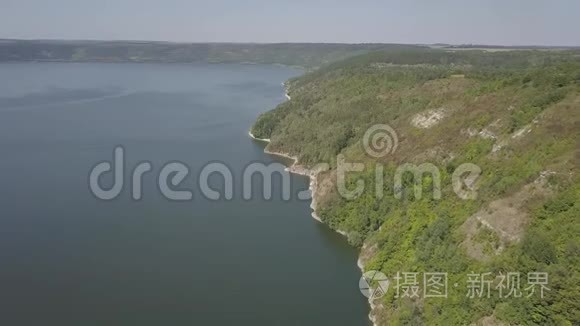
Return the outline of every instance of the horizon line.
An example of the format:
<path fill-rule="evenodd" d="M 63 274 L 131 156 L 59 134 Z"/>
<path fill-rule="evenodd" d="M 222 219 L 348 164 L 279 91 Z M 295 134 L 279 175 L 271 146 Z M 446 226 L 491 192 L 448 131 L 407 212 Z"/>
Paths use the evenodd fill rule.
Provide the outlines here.
<path fill-rule="evenodd" d="M 12 41 L 15 42 L 19 41 L 34 42 L 109 42 L 120 43 L 155 43 L 178 44 L 231 44 L 266 45 L 289 44 L 305 44 L 352 45 L 392 45 L 445 46 L 458 47 L 456 46 L 471 47 L 510 48 L 580 48 L 580 45 L 545 45 L 539 44 L 509 45 L 496 44 L 476 43 L 446 43 L 442 42 L 428 43 L 407 43 L 385 42 L 362 42 L 358 43 L 346 42 L 310 42 L 312 41 L 304 42 L 293 41 L 267 42 L 239 41 L 176 41 L 154 40 L 150 40 L 110 39 L 70 39 L 48 38 L 4 38 L 0 37 L 0 42 Z"/>

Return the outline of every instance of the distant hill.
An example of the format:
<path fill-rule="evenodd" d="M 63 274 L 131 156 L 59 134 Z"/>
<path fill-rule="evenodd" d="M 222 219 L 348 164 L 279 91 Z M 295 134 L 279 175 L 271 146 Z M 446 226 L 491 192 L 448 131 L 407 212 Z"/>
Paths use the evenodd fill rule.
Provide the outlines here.
<path fill-rule="evenodd" d="M 516 50 L 537 49 L 560 49 L 565 50 L 576 49 L 580 49 L 580 46 L 550 46 L 528 45 L 511 46 L 499 45 L 470 44 L 451 45 L 447 44 L 440 44 L 437 46 L 453 49 L 453 48 L 458 49 L 512 49 Z"/>
<path fill-rule="evenodd" d="M 46 61 L 69 62 L 156 62 L 179 63 L 204 62 L 215 63 L 237 63 L 278 64 L 311 68 L 375 50 L 394 48 L 416 48 L 420 46 L 388 44 L 344 44 L 286 43 L 274 44 L 208 43 L 180 43 L 136 41 L 72 41 L 50 40 L 0 40 L 0 62 L 13 61 Z"/>

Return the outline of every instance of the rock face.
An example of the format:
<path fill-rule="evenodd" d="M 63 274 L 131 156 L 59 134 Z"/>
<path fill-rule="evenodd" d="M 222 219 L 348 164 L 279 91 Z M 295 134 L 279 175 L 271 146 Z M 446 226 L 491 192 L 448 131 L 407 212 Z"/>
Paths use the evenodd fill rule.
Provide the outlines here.
<path fill-rule="evenodd" d="M 469 256 L 480 261 L 487 261 L 494 255 L 499 254 L 508 244 L 517 242 L 521 240 L 524 234 L 526 226 L 529 222 L 528 213 L 524 208 L 526 202 L 541 197 L 549 196 L 551 192 L 547 185 L 546 177 L 550 175 L 551 171 L 544 171 L 536 181 L 523 187 L 520 191 L 508 197 L 499 199 L 491 202 L 488 206 L 467 219 L 461 228 L 467 238 L 462 244 Z M 486 239 L 482 239 L 482 232 L 486 232 L 490 235 Z M 491 250 L 485 250 L 485 245 L 491 245 Z"/>
<path fill-rule="evenodd" d="M 430 128 L 439 123 L 447 114 L 447 110 L 443 108 L 429 110 L 428 111 L 415 115 L 411 121 L 412 125 L 418 128 L 425 129 Z"/>
<path fill-rule="evenodd" d="M 527 126 L 515 132 L 511 137 L 512 139 L 516 139 L 521 137 L 531 132 L 531 127 L 529 126 Z"/>

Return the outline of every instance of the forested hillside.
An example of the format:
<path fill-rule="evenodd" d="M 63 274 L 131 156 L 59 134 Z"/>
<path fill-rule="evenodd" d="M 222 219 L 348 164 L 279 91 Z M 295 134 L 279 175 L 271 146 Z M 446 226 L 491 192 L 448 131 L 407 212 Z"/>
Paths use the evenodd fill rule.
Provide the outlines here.
<path fill-rule="evenodd" d="M 464 325 L 468 324 L 555 325 L 580 325 L 580 180 L 578 173 L 580 158 L 580 51 L 510 51 L 491 53 L 479 51 L 449 51 L 424 49 L 392 49 L 359 56 L 335 63 L 288 82 L 291 100 L 260 116 L 252 130 L 255 137 L 272 139 L 267 149 L 297 156 L 300 164 L 311 167 L 318 163 L 330 163 L 331 169 L 317 175 L 317 210 L 322 220 L 332 228 L 347 233 L 350 243 L 361 248 L 361 260 L 365 270 L 380 270 L 391 279 L 391 287 L 387 295 L 374 302 L 372 314 L 379 325 Z M 393 277 L 399 272 L 448 272 L 448 298 L 397 297 Z M 529 272 L 549 273 L 549 282 L 544 297 L 513 294 L 499 298 L 500 275 L 521 273 L 522 292 Z M 389 124 L 396 132 L 399 141 L 396 150 L 381 158 L 369 157 L 361 142 L 367 130 L 376 124 Z M 347 161 L 365 163 L 365 171 L 348 173 L 347 188 L 355 189 L 357 180 L 365 180 L 364 192 L 352 200 L 342 197 L 336 189 L 336 157 L 343 154 Z M 474 186 L 477 195 L 465 201 L 453 189 L 452 174 L 464 163 L 476 164 L 482 171 Z M 405 174 L 402 190 L 395 187 L 393 181 L 398 167 L 406 163 L 431 163 L 440 170 L 440 185 L 427 173 L 418 181 Z M 491 296 L 470 298 L 466 287 L 472 274 L 491 274 Z M 376 179 L 376 163 L 384 167 L 383 177 Z M 414 186 L 422 187 L 423 195 L 415 197 Z M 384 195 L 377 198 L 376 183 Z M 430 195 L 441 190 L 440 200 Z"/>
<path fill-rule="evenodd" d="M 198 62 L 221 63 L 238 63 L 279 64 L 311 68 L 319 66 L 374 50 L 394 48 L 418 48 L 417 46 L 380 44 L 325 44 L 307 43 L 303 44 L 295 43 L 266 44 L 234 43 L 189 43 L 118 41 L 64 41 L 36 40 L 0 40 L 0 62 L 7 61 L 48 61 L 81 62 L 162 62 L 185 63 Z"/>

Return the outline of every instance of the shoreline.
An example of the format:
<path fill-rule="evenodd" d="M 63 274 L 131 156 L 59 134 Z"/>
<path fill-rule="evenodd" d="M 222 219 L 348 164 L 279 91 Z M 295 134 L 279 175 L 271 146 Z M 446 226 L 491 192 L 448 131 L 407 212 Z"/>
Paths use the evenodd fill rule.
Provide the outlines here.
<path fill-rule="evenodd" d="M 285 96 L 289 102 L 290 99 L 291 101 L 291 96 L 289 94 L 289 88 L 286 84 L 286 82 L 283 82 L 282 85 L 284 88 L 285 92 Z"/>
<path fill-rule="evenodd" d="M 271 155 L 280 156 L 293 161 L 292 165 L 286 167 L 285 170 L 290 173 L 309 177 L 309 190 L 311 193 L 311 202 L 310 207 L 312 210 L 311 215 L 317 222 L 323 223 L 323 222 L 316 212 L 316 198 L 317 178 L 318 172 L 307 169 L 302 166 L 298 165 L 298 157 L 283 153 L 270 151 L 266 148 L 264 148 L 264 153 Z M 270 143 L 271 141 L 270 139 L 262 138 L 256 138 L 249 130 L 248 135 L 253 139 L 259 141 Z M 344 235 L 343 233 L 339 232 L 340 233 Z"/>
<path fill-rule="evenodd" d="M 297 156 L 293 156 L 287 153 L 274 152 L 267 149 L 268 144 L 264 149 L 264 153 L 271 155 L 279 156 L 293 161 L 292 165 L 286 167 L 284 171 L 295 174 L 309 177 L 309 190 L 311 194 L 311 201 L 310 208 L 312 209 L 311 216 L 314 219 L 318 222 L 326 225 L 318 215 L 317 216 L 316 209 L 317 205 L 316 200 L 316 192 L 318 184 L 318 174 L 321 171 L 315 171 L 308 169 L 303 166 L 299 165 Z M 378 326 L 376 318 L 373 314 L 373 312 L 376 308 L 376 306 L 369 298 L 368 302 L 371 308 L 368 317 L 373 326 Z M 271 143 L 271 139 L 267 138 L 257 138 L 249 129 L 248 133 L 249 137 L 257 141 L 263 141 L 261 142 Z M 357 261 L 357 266 L 360 270 L 363 276 L 365 272 L 360 251 Z M 288 87 L 285 83 L 281 83 L 285 91 L 285 96 L 287 100 L 291 100 L 289 93 Z M 342 235 L 348 239 L 348 235 L 345 231 L 339 230 L 333 230 Z"/>
<path fill-rule="evenodd" d="M 377 322 L 377 318 L 373 314 L 373 310 L 374 312 L 376 308 L 377 310 L 377 306 L 369 297 L 368 302 L 371 308 L 368 317 L 370 321 L 371 321 L 373 326 L 379 326 Z M 365 243 L 361 249 L 361 251 L 357 260 L 357 266 L 360 270 L 362 275 L 365 273 L 364 266 L 362 259 L 362 249 L 363 251 L 365 247 Z"/>

